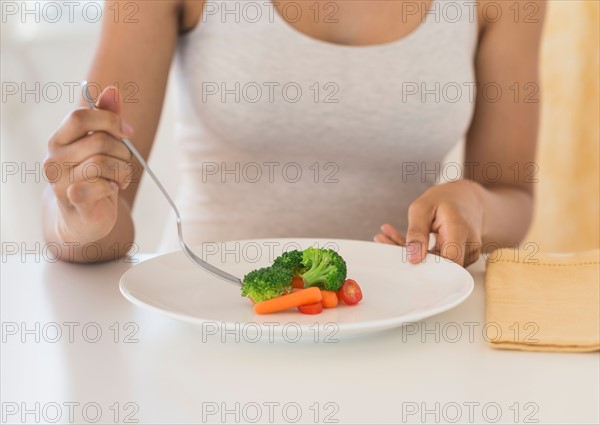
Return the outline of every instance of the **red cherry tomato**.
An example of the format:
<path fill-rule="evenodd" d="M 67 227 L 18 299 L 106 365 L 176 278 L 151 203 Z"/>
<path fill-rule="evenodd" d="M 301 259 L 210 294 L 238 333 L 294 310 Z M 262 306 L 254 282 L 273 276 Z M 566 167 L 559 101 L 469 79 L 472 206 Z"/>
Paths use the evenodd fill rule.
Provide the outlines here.
<path fill-rule="evenodd" d="M 298 309 L 301 313 L 306 314 L 320 314 L 323 310 L 323 306 L 321 302 L 316 302 L 318 303 L 309 304 L 301 306 L 298 307 Z"/>
<path fill-rule="evenodd" d="M 354 305 L 358 303 L 362 300 L 362 292 L 357 282 L 351 279 L 347 279 L 344 283 L 339 291 L 339 297 L 345 304 L 350 305 Z"/>

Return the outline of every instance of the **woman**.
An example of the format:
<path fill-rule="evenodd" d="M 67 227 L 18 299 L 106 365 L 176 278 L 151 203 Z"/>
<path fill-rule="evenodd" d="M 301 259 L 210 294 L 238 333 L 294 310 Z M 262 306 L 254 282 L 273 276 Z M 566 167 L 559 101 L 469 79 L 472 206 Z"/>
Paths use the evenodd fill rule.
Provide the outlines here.
<path fill-rule="evenodd" d="M 160 115 L 170 66 L 175 57 L 180 96 L 176 138 L 182 149 L 183 180 L 178 201 L 183 214 L 186 238 L 192 243 L 262 237 L 311 237 L 367 239 L 408 246 L 409 260 L 415 264 L 426 256 L 430 233 L 437 234 L 434 250 L 464 266 L 474 261 L 485 246 L 511 246 L 522 240 L 528 228 L 532 211 L 532 177 L 538 119 L 538 53 L 544 6 L 542 1 L 515 2 L 430 0 L 426 1 L 347 1 L 211 2 L 183 0 L 143 2 L 106 2 L 102 36 L 87 80 L 106 88 L 98 99 L 98 111 L 83 107 L 70 113 L 50 140 L 46 170 L 59 166 L 66 169 L 45 196 L 44 223 L 46 240 L 70 246 L 61 259 L 87 262 L 83 244 L 94 242 L 102 248 L 99 261 L 125 254 L 135 236 L 131 213 L 141 173 L 139 165 L 132 174 L 127 165 L 133 157 L 117 139 L 128 136 L 146 158 L 150 152 Z M 464 136 L 466 161 L 457 181 L 434 185 L 444 155 Z M 89 177 L 95 169 L 99 179 Z"/>

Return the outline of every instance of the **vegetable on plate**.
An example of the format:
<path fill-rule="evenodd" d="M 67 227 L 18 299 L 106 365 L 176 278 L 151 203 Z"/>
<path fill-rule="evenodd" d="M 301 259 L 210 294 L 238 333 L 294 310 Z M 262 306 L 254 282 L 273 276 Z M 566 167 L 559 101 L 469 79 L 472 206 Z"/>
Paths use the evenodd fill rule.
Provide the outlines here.
<path fill-rule="evenodd" d="M 303 314 L 319 314 L 325 309 L 334 308 L 342 302 L 348 305 L 357 304 L 362 298 L 362 292 L 356 281 L 347 278 L 347 266 L 343 258 L 335 250 L 320 248 L 310 247 L 302 251 L 295 250 L 284 253 L 276 259 L 271 266 L 258 269 L 250 272 L 244 277 L 242 287 L 242 296 L 248 297 L 255 303 L 254 309 L 257 314 L 266 314 L 296 308 Z"/>

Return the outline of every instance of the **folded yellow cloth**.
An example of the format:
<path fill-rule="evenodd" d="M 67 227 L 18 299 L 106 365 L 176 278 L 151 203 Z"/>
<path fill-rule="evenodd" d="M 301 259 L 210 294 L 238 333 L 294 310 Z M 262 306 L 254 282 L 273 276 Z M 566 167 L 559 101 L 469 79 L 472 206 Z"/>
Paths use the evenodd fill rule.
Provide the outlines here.
<path fill-rule="evenodd" d="M 486 275 L 486 339 L 494 348 L 514 349 L 538 351 L 570 351 L 577 352 L 600 350 L 600 250 L 596 250 L 569 254 L 545 254 L 534 252 L 530 246 L 530 250 L 516 250 L 504 249 L 496 251 L 488 256 Z"/>

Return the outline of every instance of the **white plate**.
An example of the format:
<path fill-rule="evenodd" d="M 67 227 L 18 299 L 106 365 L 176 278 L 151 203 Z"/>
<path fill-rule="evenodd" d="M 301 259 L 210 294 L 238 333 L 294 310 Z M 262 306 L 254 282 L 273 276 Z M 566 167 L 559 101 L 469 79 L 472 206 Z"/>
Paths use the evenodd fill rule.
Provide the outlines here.
<path fill-rule="evenodd" d="M 416 265 L 407 263 L 405 250 L 401 247 L 362 241 L 310 239 L 261 239 L 205 244 L 193 251 L 208 261 L 241 278 L 252 269 L 269 265 L 281 252 L 311 246 L 328 247 L 337 250 L 347 262 L 348 276 L 360 284 L 363 294 L 363 301 L 355 306 L 341 305 L 334 309 L 325 309 L 320 315 L 304 315 L 292 310 L 269 315 L 255 315 L 250 301 L 240 296 L 240 289 L 205 272 L 189 261 L 182 251 L 156 257 L 141 263 L 127 271 L 120 280 L 120 291 L 129 301 L 142 307 L 179 320 L 200 324 L 205 335 L 215 335 L 232 339 L 245 339 L 253 342 L 260 339 L 311 340 L 320 340 L 383 330 L 423 319 L 455 307 L 467 298 L 474 288 L 473 278 L 465 269 L 443 258 L 429 254 L 423 263 Z"/>

